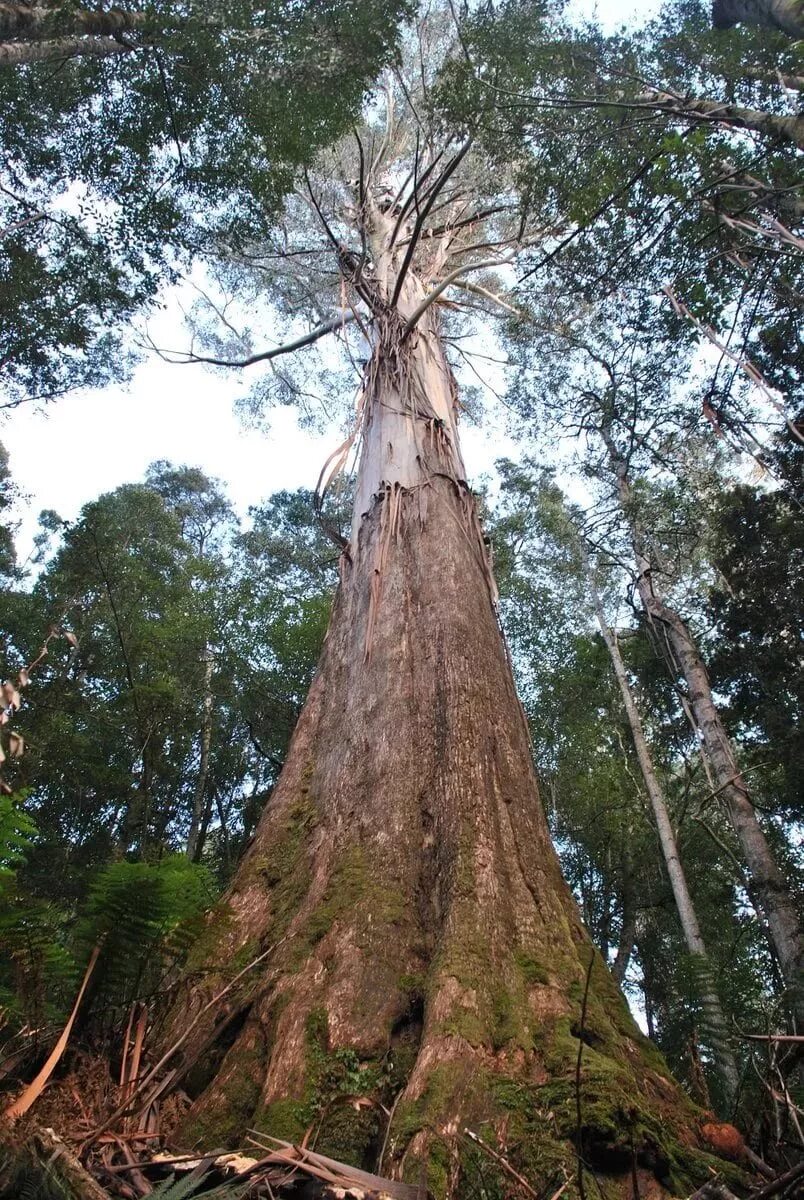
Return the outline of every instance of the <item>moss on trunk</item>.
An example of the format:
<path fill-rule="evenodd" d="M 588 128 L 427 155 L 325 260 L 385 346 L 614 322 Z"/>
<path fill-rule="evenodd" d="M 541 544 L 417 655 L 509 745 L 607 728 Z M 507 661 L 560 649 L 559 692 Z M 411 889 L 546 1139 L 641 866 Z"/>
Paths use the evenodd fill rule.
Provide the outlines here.
<path fill-rule="evenodd" d="M 185 1047 L 187 1062 L 208 1058 L 218 1028 L 231 1031 L 211 1073 L 200 1074 L 181 1136 L 186 1144 L 235 1143 L 249 1127 L 293 1141 L 307 1134 L 321 1151 L 365 1168 L 417 1181 L 424 1162 L 434 1196 L 471 1194 L 466 1174 L 479 1171 L 483 1151 L 463 1133 L 468 1128 L 505 1155 L 536 1189 L 547 1190 L 566 1173 L 577 1178 L 579 1155 L 610 1195 L 628 1193 L 635 1172 L 650 1172 L 670 1193 L 707 1173 L 708 1160 L 699 1145 L 696 1110 L 673 1082 L 657 1049 L 640 1033 L 599 955 L 594 963 L 581 1016 L 592 947 L 561 873 L 537 792 L 527 731 L 497 621 L 486 551 L 462 472 L 455 431 L 455 394 L 430 317 L 425 325 L 371 368 L 363 454 L 398 463 L 393 437 L 414 439 L 401 457 L 420 477 L 379 487 L 357 519 L 319 670 L 293 738 L 284 771 L 230 892 L 214 913 L 191 966 L 230 978 L 232 963 L 274 945 L 274 953 L 220 1009 L 201 1020 Z M 183 1025 L 211 993 L 207 978 L 193 973 L 176 1020 Z M 481 1163 L 486 1195 L 510 1195 L 492 1156 Z M 232 1012 L 246 1013 L 231 1039 Z"/>

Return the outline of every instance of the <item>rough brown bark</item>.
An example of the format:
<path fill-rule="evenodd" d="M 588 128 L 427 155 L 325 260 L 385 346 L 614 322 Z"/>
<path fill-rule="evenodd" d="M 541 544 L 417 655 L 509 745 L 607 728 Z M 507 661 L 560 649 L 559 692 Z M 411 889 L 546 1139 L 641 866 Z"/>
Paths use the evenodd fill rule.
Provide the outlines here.
<path fill-rule="evenodd" d="M 688 627 L 678 612 L 665 601 L 648 555 L 643 532 L 634 516 L 630 483 L 625 462 L 609 432 L 603 431 L 623 511 L 629 521 L 637 571 L 637 587 L 644 610 L 662 639 L 666 638 L 687 686 L 689 701 L 708 761 L 711 765 L 718 792 L 739 842 L 751 876 L 753 888 L 763 909 L 772 942 L 789 994 L 789 1001 L 798 1025 L 804 1029 L 804 940 L 795 903 L 789 887 L 776 863 L 751 801 L 750 794 L 739 768 L 735 752 L 714 700 L 706 666 Z"/>
<path fill-rule="evenodd" d="M 634 1169 L 652 1173 L 672 1188 L 702 1165 L 693 1108 L 672 1082 L 661 1057 L 636 1026 L 617 987 L 590 942 L 561 873 L 537 793 L 527 731 L 497 619 L 488 559 L 457 445 L 457 399 L 431 306 L 407 338 L 405 324 L 424 292 L 412 275 L 395 310 L 380 311 L 364 391 L 365 418 L 354 527 L 319 669 L 293 738 L 284 771 L 232 887 L 194 952 L 190 969 L 207 972 L 174 1016 L 173 1030 L 183 1029 L 221 979 L 275 944 L 265 972 L 217 1016 L 222 1037 L 204 1020 L 184 1045 L 186 1084 L 196 1099 L 181 1132 L 187 1143 L 236 1141 L 248 1127 L 294 1141 L 311 1128 L 321 1153 L 417 1182 L 423 1160 L 435 1195 L 461 1195 L 476 1152 L 461 1131 L 479 1130 L 535 1184 L 547 1189 L 562 1170 L 577 1172 L 576 1145 L 592 1168 L 630 1187 Z M 587 1003 L 583 987 L 594 955 Z M 486 1161 L 486 1179 L 499 1168 Z"/>
<path fill-rule="evenodd" d="M 713 0 L 712 11 L 713 26 L 718 29 L 726 29 L 740 23 L 778 29 L 796 38 L 804 38 L 804 6 L 801 0 Z"/>

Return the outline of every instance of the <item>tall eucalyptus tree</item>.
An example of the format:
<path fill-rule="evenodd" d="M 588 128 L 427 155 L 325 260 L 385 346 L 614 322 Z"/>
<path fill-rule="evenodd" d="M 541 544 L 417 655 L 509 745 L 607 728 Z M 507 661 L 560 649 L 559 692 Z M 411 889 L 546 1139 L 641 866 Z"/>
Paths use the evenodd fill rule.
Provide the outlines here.
<path fill-rule="evenodd" d="M 319 1151 L 416 1180 L 427 1161 L 429 1185 L 438 1196 L 462 1194 L 470 1157 L 460 1133 L 467 1124 L 489 1126 L 516 1166 L 546 1186 L 564 1164 L 583 1196 L 584 1172 L 603 1162 L 630 1188 L 632 1166 L 669 1180 L 679 1138 L 695 1140 L 690 1108 L 630 1016 L 622 996 L 592 947 L 561 873 L 537 792 L 526 726 L 498 622 L 494 579 L 459 445 L 460 398 L 449 355 L 498 311 L 507 312 L 506 268 L 553 223 L 523 200 L 504 145 L 495 156 L 475 141 L 473 122 L 446 122 L 436 108 L 440 66 L 462 52 L 454 5 L 426 5 L 408 41 L 405 58 L 371 100 L 364 125 L 305 176 L 271 245 L 247 248 L 273 303 L 290 317 L 286 344 L 254 350 L 252 301 L 240 258 L 225 281 L 246 301 L 251 328 L 238 333 L 233 309 L 210 354 L 188 356 L 225 367 L 269 364 L 335 335 L 359 377 L 351 430 L 322 473 L 319 495 L 356 446 L 358 463 L 351 530 L 339 536 L 341 577 L 322 657 L 274 793 L 233 882 L 193 954 L 186 989 L 165 1034 L 165 1046 L 182 1045 L 175 1079 L 193 1070 L 194 1103 L 181 1127 L 187 1141 L 235 1142 L 247 1127 L 294 1141 L 314 1122 Z M 224 979 L 236 989 L 217 1000 Z"/>

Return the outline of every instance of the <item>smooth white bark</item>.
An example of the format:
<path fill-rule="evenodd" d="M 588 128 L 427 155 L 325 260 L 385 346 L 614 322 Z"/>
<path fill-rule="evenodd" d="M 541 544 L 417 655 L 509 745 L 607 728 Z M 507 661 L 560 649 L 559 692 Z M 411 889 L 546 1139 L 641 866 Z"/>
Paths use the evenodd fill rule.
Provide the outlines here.
<path fill-rule="evenodd" d="M 753 888 L 767 920 L 771 943 L 789 991 L 790 1006 L 798 1023 L 804 1028 L 804 940 L 797 910 L 790 888 L 779 868 L 758 819 L 746 784 L 740 771 L 735 751 L 714 701 L 707 669 L 689 628 L 678 612 L 665 602 L 660 585 L 647 553 L 644 534 L 633 512 L 633 499 L 626 463 L 608 431 L 604 429 L 602 434 L 606 444 L 621 506 L 629 525 L 637 572 L 636 585 L 646 615 L 667 642 L 687 686 L 689 702 L 706 756 L 711 766 L 718 794 L 725 807 L 750 873 Z"/>
<path fill-rule="evenodd" d="M 653 812 L 662 852 L 676 907 L 689 953 L 701 962 L 700 981 L 702 985 L 701 998 L 714 1055 L 729 1101 L 736 1095 L 739 1085 L 739 1073 L 736 1060 L 726 1041 L 727 1028 L 720 1002 L 712 986 L 711 969 L 704 941 L 680 857 L 676 838 L 662 789 L 655 771 L 640 715 L 631 688 L 616 636 L 607 621 L 592 569 L 587 563 L 587 577 L 599 627 L 609 653 L 622 698 L 643 780 Z"/>

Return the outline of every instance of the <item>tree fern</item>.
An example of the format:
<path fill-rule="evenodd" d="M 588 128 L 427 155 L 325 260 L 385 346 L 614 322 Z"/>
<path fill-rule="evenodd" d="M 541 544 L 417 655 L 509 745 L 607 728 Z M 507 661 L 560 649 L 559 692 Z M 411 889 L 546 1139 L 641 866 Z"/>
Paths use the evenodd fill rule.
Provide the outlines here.
<path fill-rule="evenodd" d="M 190 1174 L 178 1179 L 172 1176 L 157 1187 L 151 1194 L 154 1200 L 186 1200 L 199 1194 L 203 1188 L 203 1196 L 208 1200 L 239 1200 L 247 1195 L 251 1187 L 251 1181 L 232 1179 L 210 1189 L 205 1186 L 205 1180 L 213 1164 L 207 1161 L 201 1163 Z"/>
<path fill-rule="evenodd" d="M 86 956 L 93 944 L 102 943 L 103 948 L 97 974 L 96 994 L 102 994 L 105 1003 L 125 1005 L 158 989 L 170 967 L 182 956 L 193 935 L 195 924 L 215 896 L 210 875 L 205 867 L 189 862 L 185 856 L 173 855 L 156 864 L 124 861 L 113 863 L 103 869 L 92 884 L 77 938 Z"/>
<path fill-rule="evenodd" d="M 22 809 L 19 796 L 0 794 L 0 889 L 6 884 L 16 868 L 23 861 L 36 833 L 36 825 L 30 816 Z"/>
<path fill-rule="evenodd" d="M 38 1026 L 49 1019 L 60 1015 L 62 990 L 69 994 L 75 973 L 74 961 L 65 944 L 64 915 L 58 907 L 28 895 L 18 887 L 17 867 L 21 866 L 37 832 L 35 823 L 20 805 L 20 797 L 0 795 L 0 1003 L 13 1028 L 14 1018 Z"/>

